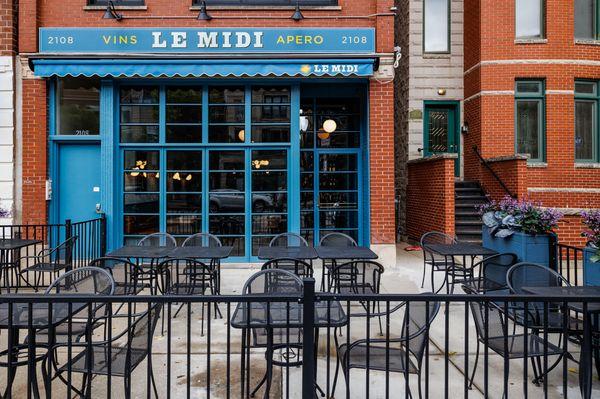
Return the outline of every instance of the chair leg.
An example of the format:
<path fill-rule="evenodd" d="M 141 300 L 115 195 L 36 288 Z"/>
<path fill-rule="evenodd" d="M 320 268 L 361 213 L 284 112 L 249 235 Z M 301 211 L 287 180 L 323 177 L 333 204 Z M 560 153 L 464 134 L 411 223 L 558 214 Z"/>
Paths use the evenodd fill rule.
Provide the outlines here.
<path fill-rule="evenodd" d="M 477 340 L 476 349 L 476 355 L 475 360 L 473 366 L 473 370 L 470 379 L 468 389 L 471 390 L 476 372 L 479 358 L 480 348 L 480 344 L 479 340 Z"/>
<path fill-rule="evenodd" d="M 340 365 L 341 359 L 340 360 L 337 356 L 336 358 L 337 359 L 336 364 L 336 368 L 335 370 L 333 383 L 331 392 L 331 396 L 334 397 L 335 397 L 335 393 L 337 382 Z"/>
<path fill-rule="evenodd" d="M 153 369 L 154 368 L 150 367 L 150 371 L 151 381 L 154 393 L 156 398 L 158 399 L 159 397 L 158 395 L 157 388 L 154 376 Z"/>
<path fill-rule="evenodd" d="M 418 375 L 418 391 L 419 399 L 422 399 L 422 371 L 420 367 L 419 366 Z"/>
<path fill-rule="evenodd" d="M 131 398 L 130 383 L 129 377 L 125 376 L 124 379 L 124 385 L 125 397 L 126 399 L 130 399 Z"/>
<path fill-rule="evenodd" d="M 204 310 L 205 304 L 203 303 L 201 303 L 201 336 L 204 336 Z M 207 305 L 210 306 L 210 305 L 211 304 Z"/>
<path fill-rule="evenodd" d="M 266 371 L 263 377 L 259 383 L 250 394 L 250 397 L 255 397 L 256 392 L 260 389 L 263 384 L 267 381 L 268 374 Z"/>
<path fill-rule="evenodd" d="M 381 316 L 382 315 L 378 315 L 379 329 L 379 335 L 381 338 L 384 334 L 383 335 L 382 324 L 382 320 Z M 378 300 L 377 302 L 377 312 L 380 314 L 381 314 L 380 302 Z"/>
<path fill-rule="evenodd" d="M 427 268 L 427 264 L 424 262 L 422 278 L 421 288 L 425 287 L 424 286 L 425 279 L 426 275 Z"/>

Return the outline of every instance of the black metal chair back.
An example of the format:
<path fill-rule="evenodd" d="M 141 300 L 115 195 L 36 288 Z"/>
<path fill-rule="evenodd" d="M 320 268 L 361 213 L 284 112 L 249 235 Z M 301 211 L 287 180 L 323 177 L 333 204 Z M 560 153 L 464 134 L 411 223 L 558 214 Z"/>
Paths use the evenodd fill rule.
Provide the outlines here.
<path fill-rule="evenodd" d="M 189 246 L 206 247 L 211 247 L 209 248 L 217 247 L 221 247 L 222 244 L 219 238 L 212 234 L 208 233 L 197 233 L 193 235 L 186 238 L 182 244 L 183 247 Z"/>
<path fill-rule="evenodd" d="M 286 233 L 282 233 L 276 236 L 270 241 L 269 246 L 272 247 L 294 247 L 309 246 L 307 241 L 300 235 L 295 233 L 288 232 Z"/>
<path fill-rule="evenodd" d="M 336 266 L 332 269 L 329 290 L 340 293 L 371 294 L 375 294 L 380 292 L 380 288 L 381 276 L 384 271 L 384 267 L 377 262 L 369 260 L 354 260 Z"/>
<path fill-rule="evenodd" d="M 350 236 L 343 233 L 338 232 L 334 232 L 325 235 L 320 239 L 319 245 L 323 246 L 340 247 L 348 247 L 357 246 L 356 241 Z"/>
<path fill-rule="evenodd" d="M 419 364 L 421 364 L 428 340 L 428 330 L 439 311 L 440 306 L 440 302 L 428 302 L 420 301 L 405 304 L 406 308 L 404 318 L 402 330 L 402 335 L 399 340 L 391 339 L 391 342 L 397 341 L 402 343 L 411 354 L 415 357 Z M 424 295 L 432 295 L 432 293 L 424 293 Z"/>
<path fill-rule="evenodd" d="M 263 264 L 261 270 L 274 269 L 285 270 L 293 273 L 301 278 L 313 276 L 313 270 L 312 266 L 308 263 L 302 260 L 290 258 L 279 258 L 277 259 L 273 259 L 268 261 Z"/>
<path fill-rule="evenodd" d="M 516 265 L 518 259 L 516 254 L 511 253 L 503 253 L 484 258 L 481 263 L 482 271 L 482 276 L 484 280 L 493 283 L 493 284 L 503 288 L 507 287 L 506 280 L 508 271 L 515 263 Z"/>
<path fill-rule="evenodd" d="M 426 233 L 421 237 L 420 244 L 423 251 L 424 259 L 425 263 L 441 263 L 445 262 L 445 257 L 427 249 L 427 246 L 433 244 L 454 244 L 458 242 L 456 238 L 442 232 L 435 231 L 431 231 Z"/>
<path fill-rule="evenodd" d="M 87 266 L 89 267 L 82 267 L 66 272 L 59 277 L 46 289 L 45 294 L 78 295 L 90 294 L 103 295 L 112 295 L 114 292 L 114 280 L 109 272 L 101 268 Z"/>
<path fill-rule="evenodd" d="M 303 282 L 299 277 L 290 271 L 278 269 L 265 269 L 254 274 L 245 282 L 243 289 L 243 295 L 283 294 L 301 294 L 303 291 Z"/>
<path fill-rule="evenodd" d="M 176 239 L 171 235 L 167 233 L 153 233 L 143 237 L 137 244 L 139 246 L 149 246 L 160 247 L 175 248 L 177 245 Z"/>
<path fill-rule="evenodd" d="M 213 274 L 211 268 L 201 261 L 183 258 L 172 258 L 161 262 L 158 266 L 158 273 L 160 277 L 160 288 L 163 294 L 176 295 L 203 295 L 207 292 L 211 294 L 215 293 Z"/>
<path fill-rule="evenodd" d="M 136 295 L 145 287 L 141 282 L 143 274 L 143 269 L 138 265 L 126 259 L 106 257 L 100 257 L 89 262 L 89 266 L 95 266 L 103 269 L 109 272 L 115 281 L 115 295 Z"/>

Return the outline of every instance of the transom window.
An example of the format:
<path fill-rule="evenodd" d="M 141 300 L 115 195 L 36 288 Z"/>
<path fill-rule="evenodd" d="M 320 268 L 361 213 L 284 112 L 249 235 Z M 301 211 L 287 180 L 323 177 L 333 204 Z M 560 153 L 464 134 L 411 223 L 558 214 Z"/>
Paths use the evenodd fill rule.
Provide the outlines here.
<path fill-rule="evenodd" d="M 598 108 L 600 105 L 600 83 L 597 81 L 575 81 L 575 160 L 578 162 L 600 162 L 600 138 Z"/>
<path fill-rule="evenodd" d="M 580 39 L 587 39 L 596 40 L 600 39 L 600 0 L 575 0 L 575 38 Z"/>
<path fill-rule="evenodd" d="M 543 162 L 545 158 L 545 90 L 543 81 L 533 80 L 520 80 L 516 81 L 515 94 L 515 120 L 516 142 L 516 152 L 519 154 L 528 154 L 530 162 Z"/>
<path fill-rule="evenodd" d="M 446 53 L 450 52 L 450 0 L 424 0 L 423 7 L 423 51 L 426 53 Z"/>
<path fill-rule="evenodd" d="M 515 34 L 517 39 L 542 38 L 545 36 L 545 25 L 544 21 L 545 17 L 545 0 L 515 0 Z"/>
<path fill-rule="evenodd" d="M 56 102 L 57 106 L 56 119 L 56 134 L 61 135 L 99 135 L 99 131 L 100 85 L 100 80 L 91 78 L 62 78 L 57 80 L 56 91 Z"/>

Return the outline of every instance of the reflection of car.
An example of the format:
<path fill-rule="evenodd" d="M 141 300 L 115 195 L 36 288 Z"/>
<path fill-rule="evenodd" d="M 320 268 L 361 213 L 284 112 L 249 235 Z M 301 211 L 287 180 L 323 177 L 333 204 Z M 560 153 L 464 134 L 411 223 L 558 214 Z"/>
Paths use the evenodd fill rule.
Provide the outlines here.
<path fill-rule="evenodd" d="M 244 212 L 245 204 L 244 205 L 245 197 L 243 191 L 236 190 L 220 189 L 212 192 L 209 197 L 209 209 L 211 213 L 224 212 Z M 252 208 L 254 212 L 261 212 L 267 209 L 273 208 L 278 201 L 279 194 L 268 194 L 252 193 Z"/>

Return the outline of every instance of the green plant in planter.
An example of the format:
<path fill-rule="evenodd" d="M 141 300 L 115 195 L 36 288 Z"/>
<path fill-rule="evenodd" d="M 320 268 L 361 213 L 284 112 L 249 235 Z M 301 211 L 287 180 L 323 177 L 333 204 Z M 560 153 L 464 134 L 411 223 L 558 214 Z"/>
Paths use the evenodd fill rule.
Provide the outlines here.
<path fill-rule="evenodd" d="M 538 203 L 525 199 L 518 200 L 506 195 L 500 202 L 492 201 L 490 203 L 482 205 L 479 209 L 483 222 L 490 230 L 491 235 L 498 238 L 505 238 L 511 236 L 516 230 L 530 235 L 546 234 L 556 228 L 559 221 L 563 215 L 557 210 L 550 208 L 544 208 Z"/>
<path fill-rule="evenodd" d="M 583 223 L 588 227 L 588 230 L 582 232 L 582 236 L 588 240 L 588 246 L 595 249 L 595 254 L 591 256 L 590 260 L 595 263 L 600 261 L 600 210 L 596 210 L 580 212 L 583 219 Z"/>

